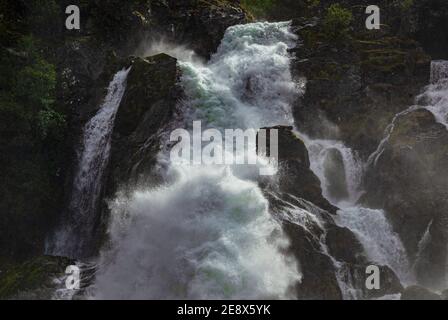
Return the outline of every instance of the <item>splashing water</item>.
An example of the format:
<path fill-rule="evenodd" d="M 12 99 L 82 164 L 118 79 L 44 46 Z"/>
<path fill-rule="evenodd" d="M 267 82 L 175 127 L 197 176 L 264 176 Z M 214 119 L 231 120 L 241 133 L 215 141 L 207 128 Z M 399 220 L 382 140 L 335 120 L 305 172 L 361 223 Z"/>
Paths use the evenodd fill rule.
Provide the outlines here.
<path fill-rule="evenodd" d="M 415 280 L 411 272 L 411 267 L 409 263 L 405 249 L 398 235 L 393 231 L 391 226 L 387 219 L 383 210 L 377 210 L 359 207 L 347 208 L 338 211 L 338 214 L 335 219 L 337 223 L 350 229 L 357 237 L 363 246 L 366 254 L 369 260 L 375 263 L 389 266 L 397 275 L 404 284 L 411 284 Z"/>
<path fill-rule="evenodd" d="M 127 76 L 131 68 L 117 72 L 108 88 L 107 95 L 98 112 L 85 126 L 83 136 L 83 147 L 77 171 L 75 176 L 69 208 L 69 214 L 65 215 L 65 220 L 62 226 L 47 243 L 46 254 L 78 258 L 83 257 L 89 249 L 89 242 L 92 237 L 93 226 L 100 193 L 103 174 L 109 159 L 111 136 L 117 111 L 125 91 Z"/>
<path fill-rule="evenodd" d="M 362 245 L 368 259 L 372 262 L 381 265 L 387 265 L 394 271 L 403 283 L 408 284 L 412 283 L 414 279 L 404 246 L 398 236 L 393 230 L 387 219 L 383 210 L 376 210 L 363 207 L 355 204 L 363 192 L 360 190 L 363 174 L 364 166 L 360 159 L 354 154 L 352 150 L 339 141 L 325 140 L 311 140 L 307 137 L 305 140 L 309 153 L 310 161 L 312 170 L 320 180 L 323 192 L 323 196 L 334 205 L 341 208 L 335 217 L 335 222 L 340 226 L 350 229 L 355 235 Z M 325 173 L 325 161 L 329 150 L 336 150 L 340 153 L 347 184 L 347 199 L 334 200 L 330 195 L 329 187 L 332 183 L 329 176 Z M 345 296 L 357 296 L 356 292 L 349 283 L 344 283 L 340 281 Z M 343 267 L 334 260 L 335 267 L 339 267 L 339 272 L 344 272 Z"/>
<path fill-rule="evenodd" d="M 363 194 L 360 190 L 361 182 L 363 174 L 363 165 L 359 158 L 354 154 L 353 150 L 345 146 L 342 142 L 334 140 L 312 140 L 304 135 L 302 135 L 309 154 L 311 169 L 319 179 L 321 182 L 323 196 L 333 204 L 342 207 L 353 205 L 359 198 Z M 335 150 L 340 154 L 342 162 L 347 191 L 347 198 L 339 200 L 333 199 L 329 190 L 330 185 L 332 181 L 329 181 L 328 176 L 326 173 L 326 162 L 329 152 Z"/>
<path fill-rule="evenodd" d="M 110 228 L 111 250 L 103 252 L 102 259 L 92 293 L 92 298 L 147 299 L 257 299 L 270 298 L 279 299 L 290 298 L 290 289 L 301 278 L 295 261 L 280 253 L 288 244 L 279 224 L 269 213 L 268 204 L 256 182 L 236 177 L 234 168 L 219 166 L 192 166 L 184 164 L 171 164 L 168 174 L 172 183 L 152 190 L 137 191 L 129 198 L 118 197 L 111 205 L 112 221 Z M 296 87 L 291 79 L 287 49 L 294 43 L 295 36 L 289 32 L 289 23 L 256 23 L 231 27 L 227 31 L 220 47 L 207 65 L 191 60 L 178 61 L 183 73 L 182 83 L 189 98 L 185 103 L 185 128 L 190 124 L 192 119 L 202 119 L 205 125 L 219 129 L 230 128 L 257 128 L 272 124 L 291 123 L 292 119 L 289 103 L 293 99 Z"/>

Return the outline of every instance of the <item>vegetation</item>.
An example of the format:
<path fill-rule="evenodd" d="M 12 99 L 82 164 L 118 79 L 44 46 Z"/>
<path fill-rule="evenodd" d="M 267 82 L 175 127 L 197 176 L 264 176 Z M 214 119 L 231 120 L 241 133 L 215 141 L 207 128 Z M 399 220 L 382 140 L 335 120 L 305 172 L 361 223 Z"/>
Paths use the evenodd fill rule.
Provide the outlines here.
<path fill-rule="evenodd" d="M 265 17 L 270 9 L 272 8 L 274 4 L 274 0 L 241 0 L 241 6 L 246 10 L 256 17 Z"/>
<path fill-rule="evenodd" d="M 327 8 L 326 13 L 323 24 L 325 34 L 328 40 L 335 41 L 343 40 L 348 37 L 350 28 L 353 18 L 352 12 L 350 10 L 343 7 L 339 4 L 334 4 Z"/>
<path fill-rule="evenodd" d="M 54 1 L 33 0 L 29 1 L 12 1 L 0 0 L 0 151 L 0 211 L 2 215 L 0 222 L 0 243 L 5 244 L 0 247 L 0 255 L 4 259 L 9 258 L 23 258 L 40 249 L 36 247 L 42 240 L 42 230 L 46 230 L 51 224 L 51 217 L 57 207 L 62 192 L 59 179 L 59 169 L 64 160 L 67 131 L 66 114 L 62 103 L 56 99 L 57 77 L 56 65 L 53 61 L 57 31 L 54 27 L 60 16 L 59 5 Z"/>

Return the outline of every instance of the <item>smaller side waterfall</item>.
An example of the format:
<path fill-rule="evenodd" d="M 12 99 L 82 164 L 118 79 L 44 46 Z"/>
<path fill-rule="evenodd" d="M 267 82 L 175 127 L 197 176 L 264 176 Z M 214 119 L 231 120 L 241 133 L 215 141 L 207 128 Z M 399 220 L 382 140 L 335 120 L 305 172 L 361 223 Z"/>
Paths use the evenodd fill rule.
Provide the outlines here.
<path fill-rule="evenodd" d="M 305 138 L 309 154 L 312 170 L 320 180 L 324 197 L 334 205 L 340 208 L 334 222 L 343 227 L 346 227 L 352 231 L 364 248 L 367 257 L 373 264 L 386 265 L 393 269 L 403 283 L 408 284 L 413 283 L 413 277 L 405 249 L 399 237 L 392 229 L 383 210 L 374 210 L 357 205 L 357 201 L 362 194 L 361 183 L 365 166 L 352 150 L 339 141 L 334 140 L 312 140 Z M 332 188 L 346 188 L 345 197 L 335 198 L 332 192 Z M 344 184 L 334 180 L 345 179 Z M 335 175 L 331 170 L 340 171 Z M 346 290 L 350 291 L 350 285 L 348 284 Z M 339 266 L 336 260 L 334 266 Z M 336 158 L 334 154 L 340 154 Z M 344 272 L 343 268 L 338 271 Z"/>
<path fill-rule="evenodd" d="M 111 139 L 115 117 L 125 91 L 127 76 L 131 68 L 117 72 L 108 88 L 107 95 L 97 113 L 84 127 L 83 142 L 79 160 L 78 169 L 75 175 L 72 193 L 67 213 L 61 227 L 57 230 L 52 239 L 47 240 L 47 254 L 67 256 L 77 258 L 82 257 L 92 237 L 92 231 L 101 188 L 101 183 L 109 158 Z"/>

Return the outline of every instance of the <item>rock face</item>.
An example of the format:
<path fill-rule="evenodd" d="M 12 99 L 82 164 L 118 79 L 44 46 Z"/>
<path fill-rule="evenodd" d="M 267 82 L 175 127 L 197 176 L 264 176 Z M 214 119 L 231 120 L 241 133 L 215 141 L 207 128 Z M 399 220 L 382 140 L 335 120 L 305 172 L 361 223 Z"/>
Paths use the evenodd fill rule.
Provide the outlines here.
<path fill-rule="evenodd" d="M 434 116 L 428 110 L 417 110 L 406 115 L 398 120 L 387 144 L 376 165 L 370 168 L 366 176 L 367 203 L 371 205 L 385 208 L 393 225 L 394 229 L 400 236 L 412 260 L 417 262 L 417 270 L 421 283 L 436 288 L 445 278 L 446 266 L 448 218 L 448 148 L 448 132 L 444 126 L 435 122 Z"/>
<path fill-rule="evenodd" d="M 384 130 L 396 113 L 408 107 L 424 85 L 428 83 L 430 71 L 430 57 L 426 56 L 414 40 L 393 35 L 356 33 L 345 39 L 335 43 L 327 40 L 322 21 L 315 19 L 308 20 L 298 19 L 294 23 L 302 44 L 295 51 L 296 59 L 292 70 L 296 77 L 305 76 L 307 80 L 307 90 L 302 100 L 298 101 L 294 109 L 294 114 L 298 129 L 314 138 L 343 140 L 348 146 L 357 150 L 362 157 L 366 157 L 373 152 L 381 139 Z"/>
<path fill-rule="evenodd" d="M 111 174 L 108 181 L 108 194 L 113 195 L 120 183 L 137 182 L 139 176 L 145 173 L 154 165 L 158 152 L 161 148 L 160 140 L 165 128 L 169 126 L 174 117 L 177 103 L 182 96 L 182 90 L 178 84 L 180 73 L 178 69 L 176 59 L 164 54 L 160 54 L 146 59 L 136 58 L 133 63 L 128 78 L 127 87 L 118 111 L 116 117 L 111 147 L 110 166 Z"/>
<path fill-rule="evenodd" d="M 366 289 L 365 285 L 366 275 L 365 271 L 369 263 L 364 253 L 364 249 L 350 229 L 338 227 L 332 218 L 337 209 L 323 198 L 319 180 L 310 169 L 310 165 L 307 150 L 304 144 L 293 131 L 291 127 L 277 126 L 268 129 L 277 129 L 279 134 L 278 148 L 280 169 L 277 175 L 278 184 L 272 185 L 263 181 L 260 184 L 270 202 L 274 215 L 282 221 L 284 230 L 290 240 L 289 252 L 297 258 L 302 276 L 302 280 L 296 287 L 298 299 L 336 299 L 349 298 L 346 288 L 341 288 L 341 282 L 352 283 L 354 289 L 358 291 L 357 298 L 370 298 L 401 292 L 402 287 L 397 277 L 391 269 L 385 266 L 381 267 L 381 278 L 384 284 L 380 291 L 374 292 Z M 337 267 L 331 257 L 338 261 L 341 267 Z"/>

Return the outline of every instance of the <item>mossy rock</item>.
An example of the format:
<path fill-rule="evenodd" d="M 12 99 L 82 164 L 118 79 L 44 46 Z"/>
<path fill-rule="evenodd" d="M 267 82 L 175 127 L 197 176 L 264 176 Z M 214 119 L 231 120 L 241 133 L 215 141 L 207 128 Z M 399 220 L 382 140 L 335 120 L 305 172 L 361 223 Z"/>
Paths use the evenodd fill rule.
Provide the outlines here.
<path fill-rule="evenodd" d="M 39 289 L 50 289 L 56 287 L 52 280 L 59 276 L 63 275 L 67 266 L 75 264 L 73 260 L 62 257 L 42 256 L 30 260 L 18 265 L 12 266 L 0 274 L 0 299 L 13 299 L 19 294 Z M 41 298 L 51 298 L 51 296 L 46 297 L 38 297 Z"/>

